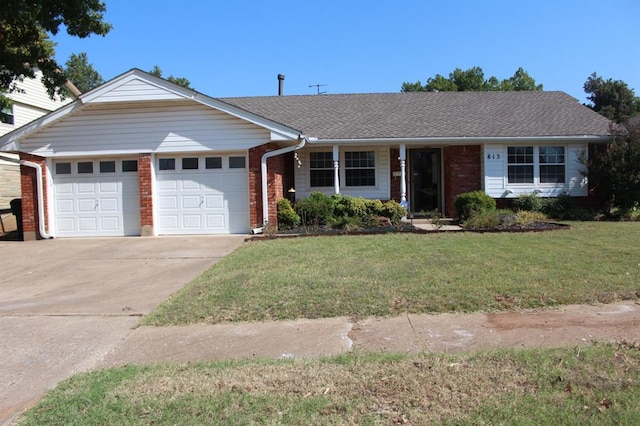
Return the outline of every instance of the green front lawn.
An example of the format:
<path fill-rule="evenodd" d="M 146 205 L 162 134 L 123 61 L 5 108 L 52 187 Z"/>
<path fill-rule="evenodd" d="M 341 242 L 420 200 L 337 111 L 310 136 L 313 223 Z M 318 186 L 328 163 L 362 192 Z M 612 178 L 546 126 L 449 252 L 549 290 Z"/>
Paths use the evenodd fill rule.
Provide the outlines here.
<path fill-rule="evenodd" d="M 209 323 L 345 316 L 390 316 L 405 312 L 415 313 L 466 312 L 538 307 L 562 304 L 606 302 L 623 299 L 637 299 L 640 294 L 640 222 L 589 222 L 572 224 L 572 229 L 538 233 L 485 233 L 391 234 L 381 235 L 316 237 L 270 240 L 248 243 L 222 260 L 171 298 L 143 321 L 143 325 L 178 325 L 202 322 Z"/>

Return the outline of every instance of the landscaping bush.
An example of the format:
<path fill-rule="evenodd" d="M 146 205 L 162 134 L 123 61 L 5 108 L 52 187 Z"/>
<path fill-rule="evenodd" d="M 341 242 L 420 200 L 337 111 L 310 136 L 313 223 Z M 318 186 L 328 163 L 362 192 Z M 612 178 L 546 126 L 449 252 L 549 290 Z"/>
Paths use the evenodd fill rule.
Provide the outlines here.
<path fill-rule="evenodd" d="M 330 197 L 320 192 L 312 192 L 310 196 L 297 202 L 295 208 L 296 212 L 300 217 L 303 225 L 316 227 L 330 223 L 333 217 L 334 205 L 334 200 Z"/>
<path fill-rule="evenodd" d="M 500 216 L 496 210 L 484 209 L 486 210 L 472 210 L 464 222 L 464 228 L 474 230 L 495 229 L 501 224 L 501 220 Z"/>
<path fill-rule="evenodd" d="M 487 211 L 496 213 L 496 201 L 484 192 L 480 190 L 458 194 L 453 204 L 460 220 L 464 222 L 471 217 L 474 213 L 481 213 Z"/>
<path fill-rule="evenodd" d="M 389 200 L 383 204 L 382 211 L 381 209 L 380 215 L 389 218 L 393 225 L 400 225 L 402 217 L 406 217 L 408 213 L 405 207 L 402 206 L 397 202 L 393 200 Z"/>
<path fill-rule="evenodd" d="M 517 211 L 541 212 L 543 208 L 544 202 L 542 198 L 538 197 L 536 193 L 525 195 L 521 195 L 514 199 L 513 200 L 513 208 Z"/>
<path fill-rule="evenodd" d="M 294 209 L 290 201 L 285 198 L 283 198 L 277 201 L 277 211 L 278 227 L 283 230 L 290 229 L 294 228 L 300 225 L 301 219 Z"/>
<path fill-rule="evenodd" d="M 521 226 L 528 226 L 536 222 L 544 222 L 548 220 L 547 216 L 543 212 L 525 210 L 519 211 L 516 215 L 516 223 Z"/>

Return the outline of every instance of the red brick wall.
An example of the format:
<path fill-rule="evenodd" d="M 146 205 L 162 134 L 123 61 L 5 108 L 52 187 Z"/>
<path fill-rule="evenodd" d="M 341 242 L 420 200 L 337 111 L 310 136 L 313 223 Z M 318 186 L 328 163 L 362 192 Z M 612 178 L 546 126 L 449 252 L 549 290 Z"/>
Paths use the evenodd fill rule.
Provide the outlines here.
<path fill-rule="evenodd" d="M 252 228 L 263 224 L 262 197 L 261 164 L 262 155 L 268 152 L 280 148 L 275 143 L 269 143 L 249 150 L 249 193 L 250 225 Z M 286 159 L 291 157 L 285 155 L 279 155 L 271 158 L 267 160 L 269 221 L 270 224 L 277 225 L 277 201 L 284 196 L 284 177 L 286 170 Z"/>
<path fill-rule="evenodd" d="M 140 216 L 142 235 L 153 235 L 153 228 L 154 224 L 153 219 L 153 204 L 152 165 L 151 154 L 139 154 L 138 159 L 139 194 L 140 198 Z"/>
<path fill-rule="evenodd" d="M 466 145 L 464 146 L 452 146 L 443 148 L 444 164 L 445 206 L 445 215 L 455 217 L 456 215 L 454 204 L 455 197 L 461 193 L 482 189 L 482 150 L 480 145 Z"/>
<path fill-rule="evenodd" d="M 37 231 L 39 227 L 38 211 L 37 176 L 36 169 L 28 166 L 20 165 L 20 171 L 21 175 L 22 223 L 25 240 L 33 240 L 41 237 Z M 45 229 L 48 229 L 47 216 L 48 207 L 47 202 L 47 188 L 46 183 L 47 175 L 46 162 L 45 158 L 28 154 L 20 153 L 20 159 L 39 164 L 42 168 L 43 176 L 43 191 L 45 219 Z"/>
<path fill-rule="evenodd" d="M 399 157 L 399 149 L 393 148 L 390 151 L 390 167 L 391 185 L 390 192 L 392 200 L 399 202 L 401 201 L 401 190 L 400 186 L 401 178 L 392 174 L 395 172 L 399 172 L 401 169 Z"/>

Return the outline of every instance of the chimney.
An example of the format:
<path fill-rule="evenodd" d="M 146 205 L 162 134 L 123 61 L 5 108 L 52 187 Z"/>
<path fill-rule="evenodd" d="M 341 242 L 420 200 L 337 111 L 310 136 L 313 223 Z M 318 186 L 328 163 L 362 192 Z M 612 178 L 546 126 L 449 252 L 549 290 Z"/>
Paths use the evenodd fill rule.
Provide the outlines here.
<path fill-rule="evenodd" d="M 284 83 L 285 75 L 283 74 L 278 74 L 277 79 L 278 77 L 278 96 L 283 96 Z"/>

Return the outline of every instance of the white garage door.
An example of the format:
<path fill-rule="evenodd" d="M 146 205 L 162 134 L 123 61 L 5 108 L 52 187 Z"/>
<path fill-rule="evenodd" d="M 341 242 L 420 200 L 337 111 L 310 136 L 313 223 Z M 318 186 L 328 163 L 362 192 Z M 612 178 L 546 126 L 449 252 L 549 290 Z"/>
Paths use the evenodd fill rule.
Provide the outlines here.
<path fill-rule="evenodd" d="M 56 161 L 53 169 L 54 217 L 56 236 L 63 237 L 82 237 L 140 235 L 140 207 L 137 163 L 135 159 L 110 160 Z"/>
<path fill-rule="evenodd" d="M 249 229 L 248 180 L 246 159 L 245 155 L 224 155 L 214 156 L 175 157 L 162 157 L 157 159 L 158 213 L 158 234 L 214 234 L 247 233 Z"/>

